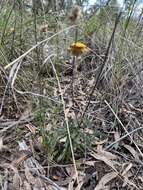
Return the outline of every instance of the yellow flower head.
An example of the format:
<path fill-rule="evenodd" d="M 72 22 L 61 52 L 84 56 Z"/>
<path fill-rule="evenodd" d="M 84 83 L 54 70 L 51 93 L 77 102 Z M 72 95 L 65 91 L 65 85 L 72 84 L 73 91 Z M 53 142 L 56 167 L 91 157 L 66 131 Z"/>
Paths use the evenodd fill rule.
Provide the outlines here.
<path fill-rule="evenodd" d="M 73 55 L 78 56 L 89 51 L 89 50 L 86 45 L 80 42 L 75 42 L 77 43 L 73 43 L 72 46 L 71 44 L 69 49 L 68 49 Z"/>

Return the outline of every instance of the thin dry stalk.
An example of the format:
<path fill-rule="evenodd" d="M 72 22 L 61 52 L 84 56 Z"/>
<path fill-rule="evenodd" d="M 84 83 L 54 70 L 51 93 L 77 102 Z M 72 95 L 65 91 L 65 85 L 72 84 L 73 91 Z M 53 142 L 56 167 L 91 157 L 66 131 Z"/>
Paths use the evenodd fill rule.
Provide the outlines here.
<path fill-rule="evenodd" d="M 55 74 L 58 85 L 59 91 L 61 96 L 61 100 L 62 102 L 63 108 L 65 119 L 66 126 L 68 134 L 70 146 L 72 157 L 73 163 L 74 165 L 75 173 L 78 185 L 79 186 L 78 172 L 77 170 L 75 158 L 73 148 L 72 139 L 71 141 L 71 136 L 70 132 L 68 119 L 66 111 L 65 102 L 63 96 L 61 87 L 58 75 L 57 74 L 56 70 L 53 64 L 51 58 L 50 60 L 54 73 Z"/>
<path fill-rule="evenodd" d="M 75 25 L 73 26 L 71 26 L 64 29 L 56 33 L 50 37 L 43 40 L 39 42 L 27 51 L 16 59 L 8 64 L 8 65 L 5 66 L 4 69 L 7 69 L 17 62 L 21 60 L 28 55 L 28 54 L 39 46 L 49 41 L 56 36 L 62 33 L 63 32 L 64 32 L 71 29 L 72 28 L 77 27 Z"/>
<path fill-rule="evenodd" d="M 97 78 L 95 78 L 94 86 L 93 87 L 89 96 L 88 102 L 86 106 L 84 111 L 83 112 L 82 117 L 81 115 L 81 120 L 79 125 L 81 126 L 82 123 L 86 112 L 87 111 L 91 101 L 92 96 L 96 88 L 97 87 L 100 80 L 101 74 L 102 76 L 102 72 L 104 68 L 104 66 L 105 66 L 108 59 L 109 54 L 111 45 L 114 38 L 115 32 L 117 28 L 119 22 L 122 14 L 122 13 L 121 11 L 116 19 L 113 31 L 109 41 L 107 49 L 105 54 L 104 59 L 99 71 Z"/>
<path fill-rule="evenodd" d="M 134 144 L 137 149 L 142 157 L 143 159 L 143 154 L 140 149 L 136 143 L 133 139 L 131 135 L 127 130 L 126 128 L 121 121 L 117 115 L 107 101 L 106 100 L 104 101 L 109 108 L 112 112 L 117 120 L 123 128 L 127 134 L 130 138 L 131 140 Z"/>
<path fill-rule="evenodd" d="M 113 147 L 111 146 L 113 146 L 117 143 L 121 141 L 130 135 L 138 131 L 143 129 L 143 125 L 142 127 L 137 128 L 131 131 L 132 132 L 127 132 L 129 133 L 121 137 L 106 147 L 105 150 L 107 150 L 111 148 Z"/>

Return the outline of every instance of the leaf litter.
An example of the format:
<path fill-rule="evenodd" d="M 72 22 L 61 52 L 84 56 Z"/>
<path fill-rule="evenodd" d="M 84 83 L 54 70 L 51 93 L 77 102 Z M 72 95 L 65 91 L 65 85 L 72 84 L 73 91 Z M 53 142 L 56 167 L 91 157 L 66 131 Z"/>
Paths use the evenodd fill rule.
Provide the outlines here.
<path fill-rule="evenodd" d="M 131 143 L 127 144 L 129 140 L 127 135 L 122 141 L 122 135 L 121 131 L 114 131 L 114 129 L 109 133 L 106 131 L 110 129 L 109 124 L 111 124 L 106 117 L 107 108 L 104 104 L 101 111 L 98 100 L 96 105 L 91 104 L 91 110 L 96 109 L 99 111 L 97 118 L 96 111 L 93 120 L 94 125 L 92 125 L 88 128 L 82 128 L 81 131 L 84 131 L 86 135 L 96 135 L 91 143 L 93 147 L 87 150 L 87 158 L 80 163 L 78 167 L 79 181 L 78 187 L 74 172 L 73 174 L 65 172 L 66 165 L 60 166 L 61 170 L 62 178 L 56 171 L 60 167 L 53 167 L 51 162 L 46 162 L 47 158 L 40 159 L 43 154 L 42 150 L 38 153 L 36 149 L 40 146 L 33 143 L 31 150 L 30 141 L 27 137 L 32 135 L 36 137 L 39 130 L 34 126 L 34 122 L 31 123 L 32 119 L 26 116 L 25 119 L 17 122 L 12 120 L 12 127 L 8 127 L 11 122 L 8 123 L 4 121 L 2 126 L 6 126 L 14 133 L 16 126 L 19 125 L 24 130 L 19 142 L 18 140 L 19 148 L 15 143 L 15 148 L 20 150 L 11 149 L 12 154 L 17 156 L 10 156 L 6 163 L 10 163 L 12 166 L 17 168 L 17 172 L 15 172 L 8 167 L 5 168 L 4 165 L 0 165 L 1 171 L 1 175 L 3 176 L 7 169 L 12 178 L 2 178 L 1 189 L 8 187 L 25 190 L 25 189 L 32 190 L 34 189 L 43 190 L 51 189 L 49 190 L 75 190 L 79 189 L 84 190 L 107 190 L 116 187 L 118 183 L 119 189 L 125 188 L 142 190 L 143 185 L 142 158 L 140 158 L 139 154 Z M 80 98 L 76 97 L 74 104 L 71 99 L 67 103 L 66 107 L 67 117 L 75 119 L 75 109 L 82 110 L 86 104 L 85 94 L 81 92 L 80 94 Z M 11 147 L 9 143 L 5 143 L 5 135 L 9 132 L 2 127 L 4 137 L 0 139 L 0 149 L 3 154 L 0 158 L 4 162 L 3 156 L 7 157 L 7 147 Z M 66 143 L 67 139 L 65 135 L 59 139 L 60 144 Z M 101 127 L 103 117 L 104 119 L 104 128 L 107 128 L 105 132 Z M 118 142 L 112 146 L 107 151 L 106 147 L 115 142 L 114 141 Z M 141 138 L 139 138 L 137 143 L 141 145 Z M 123 171 L 122 165 L 127 164 Z M 125 112 L 126 120 L 128 116 L 126 110 Z M 69 93 L 66 89 L 64 96 Z M 80 86 L 80 81 L 75 85 Z M 44 163 L 48 163 L 46 167 Z M 137 170 L 140 166 L 141 170 Z M 55 174 L 52 174 L 53 169 Z M 48 122 L 46 126 L 50 125 Z M 35 158 L 31 155 L 37 156 Z M 140 109 L 136 111 L 140 112 Z M 100 99 L 100 94 L 98 98 Z"/>

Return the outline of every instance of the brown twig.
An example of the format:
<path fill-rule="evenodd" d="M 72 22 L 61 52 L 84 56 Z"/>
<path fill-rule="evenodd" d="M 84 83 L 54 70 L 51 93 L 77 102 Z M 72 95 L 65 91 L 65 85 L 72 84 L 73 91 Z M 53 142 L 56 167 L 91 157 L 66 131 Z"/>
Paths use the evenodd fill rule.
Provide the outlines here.
<path fill-rule="evenodd" d="M 95 82 L 93 87 L 89 96 L 87 105 L 86 106 L 84 111 L 83 112 L 82 117 L 81 115 L 81 120 L 79 124 L 80 127 L 82 123 L 86 112 L 87 111 L 91 101 L 92 96 L 95 90 L 99 83 L 102 73 L 103 70 L 105 65 L 106 65 L 106 64 L 110 50 L 111 45 L 114 38 L 115 33 L 116 29 L 121 17 L 122 13 L 122 12 L 121 10 L 117 17 L 115 23 L 113 31 L 110 38 L 106 52 L 104 57 L 103 62 L 99 70 L 97 78 L 95 78 Z"/>

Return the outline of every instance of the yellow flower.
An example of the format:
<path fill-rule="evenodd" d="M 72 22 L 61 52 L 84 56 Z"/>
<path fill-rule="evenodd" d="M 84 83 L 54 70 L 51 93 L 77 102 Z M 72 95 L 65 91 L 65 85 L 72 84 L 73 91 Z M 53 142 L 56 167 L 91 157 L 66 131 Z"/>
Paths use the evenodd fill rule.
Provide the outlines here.
<path fill-rule="evenodd" d="M 73 43 L 68 50 L 73 54 L 73 55 L 78 56 L 89 51 L 89 50 L 86 45 L 80 42 L 75 42 L 77 43 Z"/>

